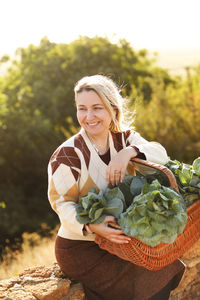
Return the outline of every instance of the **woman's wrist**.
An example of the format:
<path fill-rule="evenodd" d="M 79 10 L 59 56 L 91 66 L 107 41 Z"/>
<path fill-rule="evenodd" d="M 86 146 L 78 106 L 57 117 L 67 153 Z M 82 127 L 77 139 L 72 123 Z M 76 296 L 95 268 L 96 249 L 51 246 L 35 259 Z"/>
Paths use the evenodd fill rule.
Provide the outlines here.
<path fill-rule="evenodd" d="M 137 155 L 133 157 L 136 157 L 141 159 L 146 160 L 146 157 L 144 153 L 140 152 L 141 151 L 137 148 L 139 147 L 134 146 L 129 146 L 132 147 L 134 150 L 135 148 L 135 150 L 137 153 Z"/>
<path fill-rule="evenodd" d="M 126 149 L 130 151 L 130 159 L 136 157 L 138 154 L 139 153 L 139 149 L 137 147 L 133 146 L 128 146 Z"/>

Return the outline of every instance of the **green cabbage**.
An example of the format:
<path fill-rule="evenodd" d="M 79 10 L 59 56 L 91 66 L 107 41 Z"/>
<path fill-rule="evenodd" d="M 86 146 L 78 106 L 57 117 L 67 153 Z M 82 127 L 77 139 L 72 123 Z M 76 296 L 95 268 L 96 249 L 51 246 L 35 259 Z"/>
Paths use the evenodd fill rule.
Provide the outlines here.
<path fill-rule="evenodd" d="M 187 221 L 187 213 L 184 201 L 181 195 L 171 188 L 163 186 L 156 179 L 150 184 L 144 184 L 142 188 L 142 192 L 134 198 L 133 203 L 128 207 L 126 211 L 122 213 L 118 219 L 118 223 L 125 234 L 129 236 L 132 236 L 140 240 L 144 243 L 153 247 L 161 243 L 172 243 L 176 238 L 178 234 L 182 233 Z"/>
<path fill-rule="evenodd" d="M 111 189 L 107 188 L 104 193 L 101 189 L 97 194 L 95 189 L 91 189 L 86 196 L 81 197 L 78 204 L 76 206 L 76 218 L 80 224 L 89 224 L 87 223 L 97 224 L 102 223 L 107 215 L 111 215 L 118 218 L 123 211 L 125 207 L 125 202 L 124 195 L 118 187 L 116 187 Z"/>

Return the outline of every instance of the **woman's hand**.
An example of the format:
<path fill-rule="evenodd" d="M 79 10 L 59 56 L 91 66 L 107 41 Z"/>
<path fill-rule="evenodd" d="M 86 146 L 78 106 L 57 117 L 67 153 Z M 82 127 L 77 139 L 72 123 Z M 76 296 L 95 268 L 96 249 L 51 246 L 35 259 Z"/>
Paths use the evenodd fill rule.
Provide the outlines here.
<path fill-rule="evenodd" d="M 129 242 L 131 238 L 125 235 L 121 229 L 116 229 L 109 227 L 109 223 L 116 223 L 115 218 L 112 216 L 107 216 L 102 224 L 89 224 L 88 226 L 91 231 L 105 238 L 114 243 L 120 244 L 124 244 Z"/>
<path fill-rule="evenodd" d="M 137 152 L 134 148 L 129 146 L 129 147 L 123 149 L 118 152 L 110 162 L 107 169 L 106 176 L 107 181 L 113 185 L 117 185 L 118 183 L 123 181 L 128 164 L 131 158 L 136 157 L 138 153 Z"/>

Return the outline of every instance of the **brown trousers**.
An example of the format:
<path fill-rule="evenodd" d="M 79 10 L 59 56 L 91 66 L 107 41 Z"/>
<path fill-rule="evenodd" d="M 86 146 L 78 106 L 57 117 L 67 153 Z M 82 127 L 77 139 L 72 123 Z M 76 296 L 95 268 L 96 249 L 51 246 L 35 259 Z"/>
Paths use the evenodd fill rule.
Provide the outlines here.
<path fill-rule="evenodd" d="M 168 299 L 171 290 L 177 287 L 184 272 L 185 267 L 181 261 L 177 260 L 172 264 L 158 271 L 151 271 L 121 259 L 99 248 L 99 247 L 95 242 L 87 241 L 70 240 L 57 236 L 55 247 L 55 252 L 57 261 L 61 269 L 68 277 L 82 282 L 86 294 L 87 300 L 145 300 Z"/>

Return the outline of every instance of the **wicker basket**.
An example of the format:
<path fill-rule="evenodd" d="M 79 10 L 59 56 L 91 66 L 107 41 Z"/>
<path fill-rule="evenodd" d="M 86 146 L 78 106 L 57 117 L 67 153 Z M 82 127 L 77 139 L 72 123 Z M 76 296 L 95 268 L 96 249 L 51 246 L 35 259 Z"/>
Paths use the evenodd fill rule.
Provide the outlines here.
<path fill-rule="evenodd" d="M 193 245 L 200 237 L 200 199 L 189 206 L 187 210 L 188 218 L 186 226 L 182 234 L 178 235 L 178 236 L 174 242 L 168 244 L 162 243 L 154 247 L 149 246 L 143 243 L 139 240 L 133 237 L 132 237 L 130 242 L 127 244 L 119 244 L 113 243 L 106 239 L 100 236 L 96 235 L 95 241 L 102 249 L 106 250 L 112 254 L 114 254 L 123 259 L 131 262 L 137 265 L 142 266 L 150 270 L 158 270 L 164 267 L 169 264 L 173 263 L 176 259 L 180 258 L 186 251 L 190 249 Z M 174 176 L 172 172 L 167 168 L 163 166 L 153 163 L 139 159 L 135 158 L 134 162 L 154 168 L 161 171 L 166 174 L 172 187 L 178 190 L 178 187 Z"/>

